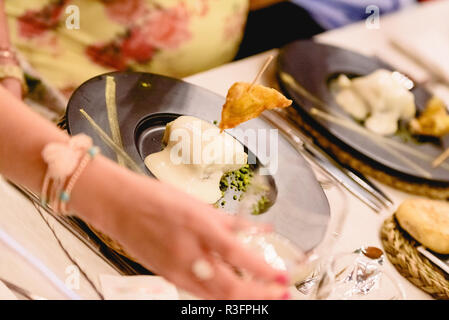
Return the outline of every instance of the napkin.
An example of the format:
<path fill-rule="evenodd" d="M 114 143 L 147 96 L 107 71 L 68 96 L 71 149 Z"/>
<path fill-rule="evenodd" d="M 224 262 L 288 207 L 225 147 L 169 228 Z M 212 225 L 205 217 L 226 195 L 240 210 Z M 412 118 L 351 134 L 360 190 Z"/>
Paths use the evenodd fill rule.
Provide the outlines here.
<path fill-rule="evenodd" d="M 0 301 L 3 300 L 18 300 L 18 299 L 6 286 L 1 280 L 0 283 Z"/>
<path fill-rule="evenodd" d="M 103 295 L 106 300 L 179 300 L 179 295 L 175 286 L 163 278 L 158 276 L 122 276 L 100 275 L 100 281 Z"/>

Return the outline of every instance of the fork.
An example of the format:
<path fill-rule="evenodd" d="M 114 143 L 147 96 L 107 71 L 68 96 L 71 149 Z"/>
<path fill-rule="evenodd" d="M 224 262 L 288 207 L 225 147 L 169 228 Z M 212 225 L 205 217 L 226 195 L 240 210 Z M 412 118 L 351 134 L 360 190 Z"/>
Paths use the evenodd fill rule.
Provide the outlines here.
<path fill-rule="evenodd" d="M 270 123 L 280 130 L 289 143 L 299 152 L 314 164 L 324 171 L 327 176 L 339 183 L 350 192 L 363 202 L 375 212 L 379 212 L 384 208 L 389 208 L 393 205 L 393 201 L 381 190 L 360 173 L 350 168 L 344 167 L 330 157 L 327 153 L 317 146 L 304 134 L 296 126 L 292 126 L 288 119 L 285 119 L 283 115 L 275 111 L 267 111 L 262 114 L 262 118 Z"/>

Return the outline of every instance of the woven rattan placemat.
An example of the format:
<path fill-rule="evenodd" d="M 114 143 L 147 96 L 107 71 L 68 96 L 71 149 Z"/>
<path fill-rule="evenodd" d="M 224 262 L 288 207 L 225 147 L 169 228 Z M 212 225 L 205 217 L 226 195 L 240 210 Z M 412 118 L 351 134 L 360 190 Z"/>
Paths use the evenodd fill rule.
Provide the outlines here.
<path fill-rule="evenodd" d="M 416 286 L 429 294 L 436 299 L 440 299 L 449 300 L 449 276 L 424 256 L 418 252 L 417 248 L 419 245 L 409 234 L 400 227 L 394 215 L 385 220 L 381 229 L 381 240 L 388 258 L 402 276 L 403 276 Z"/>

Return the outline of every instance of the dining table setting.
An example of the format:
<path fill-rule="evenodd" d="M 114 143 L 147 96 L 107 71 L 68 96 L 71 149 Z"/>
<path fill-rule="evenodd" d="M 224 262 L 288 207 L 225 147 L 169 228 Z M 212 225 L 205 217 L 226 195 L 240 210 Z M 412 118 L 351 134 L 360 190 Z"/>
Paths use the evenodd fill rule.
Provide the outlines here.
<path fill-rule="evenodd" d="M 234 152 L 245 159 L 244 166 L 219 168 L 214 180 L 219 189 L 195 178 L 188 180 L 198 188 L 197 196 L 228 214 L 235 214 L 251 221 L 271 224 L 275 231 L 267 235 L 249 233 L 240 235 L 242 241 L 252 249 L 261 253 L 268 263 L 289 272 L 291 279 L 289 290 L 291 300 L 416 300 L 449 299 L 449 146 L 446 135 L 449 131 L 449 36 L 449 1 L 434 1 L 410 6 L 402 11 L 381 16 L 375 28 L 364 20 L 268 51 L 181 79 L 140 72 L 122 71 L 96 76 L 79 86 L 68 100 L 66 114 L 58 125 L 71 135 L 88 134 L 105 156 L 138 173 L 170 182 L 175 174 L 188 176 L 182 169 L 160 165 L 173 147 L 166 139 L 171 130 L 189 128 L 189 121 L 200 121 L 202 130 L 219 127 L 227 133 L 230 140 L 240 142 Z M 0 300 L 189 300 L 198 298 L 146 269 L 116 241 L 78 218 L 58 215 L 31 190 L 0 177 Z M 233 107 L 249 105 L 253 98 L 232 97 L 239 90 L 257 93 L 273 105 L 242 119 L 233 119 Z M 248 135 L 252 130 L 272 136 L 257 140 Z M 178 177 L 178 187 L 187 188 Z M 257 153 L 262 143 L 265 154 Z"/>

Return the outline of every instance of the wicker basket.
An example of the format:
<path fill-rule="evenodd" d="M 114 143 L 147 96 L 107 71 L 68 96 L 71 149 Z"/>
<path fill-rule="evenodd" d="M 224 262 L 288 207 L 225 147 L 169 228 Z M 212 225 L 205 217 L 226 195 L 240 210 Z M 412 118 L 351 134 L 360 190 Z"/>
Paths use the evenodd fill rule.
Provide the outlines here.
<path fill-rule="evenodd" d="M 394 215 L 383 222 L 381 230 L 381 240 L 388 258 L 402 276 L 403 276 L 416 286 L 432 296 L 436 299 L 440 299 L 449 300 L 449 276 L 420 253 L 417 248 L 420 244 L 415 241 L 407 232 L 400 227 Z"/>

